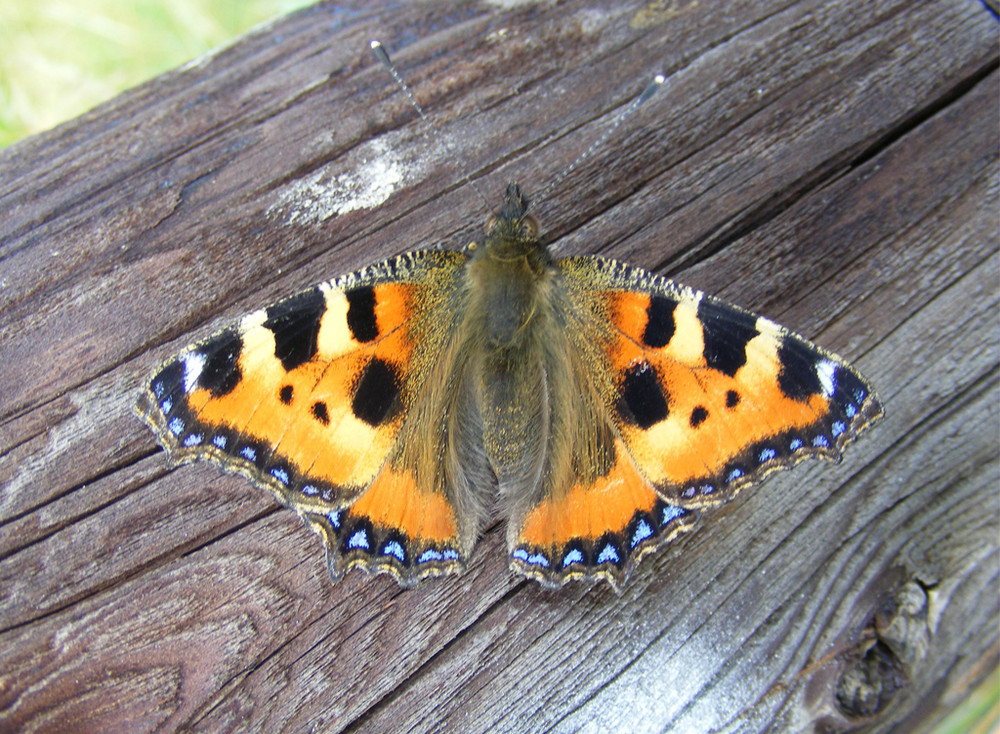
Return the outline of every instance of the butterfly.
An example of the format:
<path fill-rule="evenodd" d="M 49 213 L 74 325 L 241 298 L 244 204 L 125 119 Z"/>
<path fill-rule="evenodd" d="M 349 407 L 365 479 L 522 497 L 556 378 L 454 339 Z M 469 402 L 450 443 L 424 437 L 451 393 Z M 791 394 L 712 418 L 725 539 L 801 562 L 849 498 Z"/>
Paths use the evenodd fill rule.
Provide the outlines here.
<path fill-rule="evenodd" d="M 511 182 L 482 242 L 459 251 L 429 250 L 406 253 L 314 287 L 251 314 L 166 361 L 151 375 L 138 409 L 174 462 L 207 459 L 245 476 L 297 511 L 323 539 L 333 579 L 353 567 L 390 574 L 405 587 L 423 578 L 459 572 L 467 565 L 477 539 L 497 506 L 504 516 L 511 569 L 550 587 L 603 580 L 620 590 L 641 557 L 692 527 L 701 509 L 721 505 L 770 474 L 811 457 L 839 460 L 844 447 L 881 417 L 883 410 L 868 380 L 840 358 L 768 320 L 637 267 L 593 256 L 554 258 L 538 237 L 538 224 L 520 187 Z"/>

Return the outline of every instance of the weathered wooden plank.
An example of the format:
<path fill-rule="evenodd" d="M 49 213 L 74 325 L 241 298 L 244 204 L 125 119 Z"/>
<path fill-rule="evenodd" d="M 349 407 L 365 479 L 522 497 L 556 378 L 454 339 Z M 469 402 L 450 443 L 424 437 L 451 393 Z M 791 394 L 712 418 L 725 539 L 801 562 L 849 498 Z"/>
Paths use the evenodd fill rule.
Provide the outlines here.
<path fill-rule="evenodd" d="M 636 7 L 529 4 L 506 9 L 457 4 L 303 10 L 204 60 L 134 90 L 73 123 L 0 152 L 0 345 L 0 730 L 341 729 L 573 730 L 632 723 L 638 728 L 759 730 L 807 725 L 925 727 L 997 663 L 997 416 L 997 54 L 996 19 L 978 3 L 943 0 L 923 4 L 876 2 L 863 14 L 843 3 L 729 3 L 726 13 L 687 2 Z M 571 586 L 555 595 L 509 576 L 500 526 L 489 529 L 468 574 L 401 592 L 391 580 L 354 575 L 331 585 L 314 535 L 244 481 L 199 465 L 170 470 L 130 410 L 139 384 L 157 360 L 244 310 L 381 256 L 438 242 L 457 247 L 478 234 L 483 207 L 462 178 L 467 172 L 490 197 L 512 176 L 538 192 L 607 126 L 654 70 L 668 72 L 669 86 L 537 207 L 560 252 L 601 252 L 659 270 L 768 314 L 856 360 L 881 390 L 889 418 L 838 467 L 802 467 L 714 514 L 702 530 L 646 563 L 623 596 Z M 930 594 L 928 654 L 901 662 L 910 680 L 874 718 L 850 717 L 835 702 L 836 685 L 858 656 L 876 611 L 915 578 Z M 439 129 L 420 125 L 364 47 L 376 34 L 387 42 Z M 372 191 L 376 163 L 397 177 L 380 207 L 352 205 L 343 192 Z"/>

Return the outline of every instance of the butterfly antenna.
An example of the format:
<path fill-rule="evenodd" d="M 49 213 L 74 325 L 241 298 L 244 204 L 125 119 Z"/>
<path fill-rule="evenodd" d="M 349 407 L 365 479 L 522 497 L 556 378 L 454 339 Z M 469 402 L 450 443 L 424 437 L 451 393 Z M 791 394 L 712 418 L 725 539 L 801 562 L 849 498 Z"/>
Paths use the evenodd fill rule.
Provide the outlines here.
<path fill-rule="evenodd" d="M 394 80 L 407 97 L 409 103 L 419 115 L 423 122 L 433 127 L 438 127 L 426 114 L 412 93 L 408 85 L 396 69 L 383 44 L 377 40 L 371 40 L 370 46 L 374 54 L 387 69 Z M 474 189 L 486 206 L 487 210 L 490 210 L 489 202 L 472 179 L 467 171 L 459 182 L 459 186 L 468 183 Z M 459 160 L 459 154 L 447 137 L 441 136 L 441 140 L 449 155 L 452 160 Z"/>
<path fill-rule="evenodd" d="M 633 114 L 638 108 L 655 94 L 665 82 L 665 76 L 658 73 L 647 85 L 641 94 L 636 97 L 624 110 L 620 112 L 608 129 L 549 183 L 535 199 L 536 202 L 543 199 L 584 161 L 605 144 L 625 120 Z"/>

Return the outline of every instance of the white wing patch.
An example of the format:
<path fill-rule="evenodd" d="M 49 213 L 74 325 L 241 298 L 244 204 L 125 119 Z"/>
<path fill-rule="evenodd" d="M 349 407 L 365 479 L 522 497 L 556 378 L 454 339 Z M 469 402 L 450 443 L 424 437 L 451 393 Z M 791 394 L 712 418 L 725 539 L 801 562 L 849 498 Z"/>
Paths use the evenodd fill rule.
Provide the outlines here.
<path fill-rule="evenodd" d="M 836 374 L 837 364 L 829 360 L 820 360 L 816 366 L 816 373 L 822 387 L 823 395 L 828 398 L 832 396 L 836 387 Z"/>
<path fill-rule="evenodd" d="M 204 369 L 206 361 L 205 355 L 199 352 L 189 352 L 181 358 L 183 366 L 183 385 L 185 393 L 189 394 L 193 392 L 196 386 L 198 380 Z"/>

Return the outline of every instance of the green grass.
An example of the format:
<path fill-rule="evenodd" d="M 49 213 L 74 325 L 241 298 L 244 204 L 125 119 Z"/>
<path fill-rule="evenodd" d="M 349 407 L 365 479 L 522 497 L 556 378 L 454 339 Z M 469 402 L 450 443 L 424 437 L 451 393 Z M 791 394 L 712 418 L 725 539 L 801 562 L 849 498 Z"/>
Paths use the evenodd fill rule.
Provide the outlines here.
<path fill-rule="evenodd" d="M 1000 730 L 1000 670 L 994 670 L 979 686 L 968 695 L 965 701 L 961 704 L 935 728 L 936 734 L 991 734 Z"/>
<path fill-rule="evenodd" d="M 86 0 L 6 0 L 0 3 L 0 138 L 0 147 L 70 119 L 124 90 L 190 60 L 230 40 L 263 21 L 308 4 L 313 0 Z"/>

